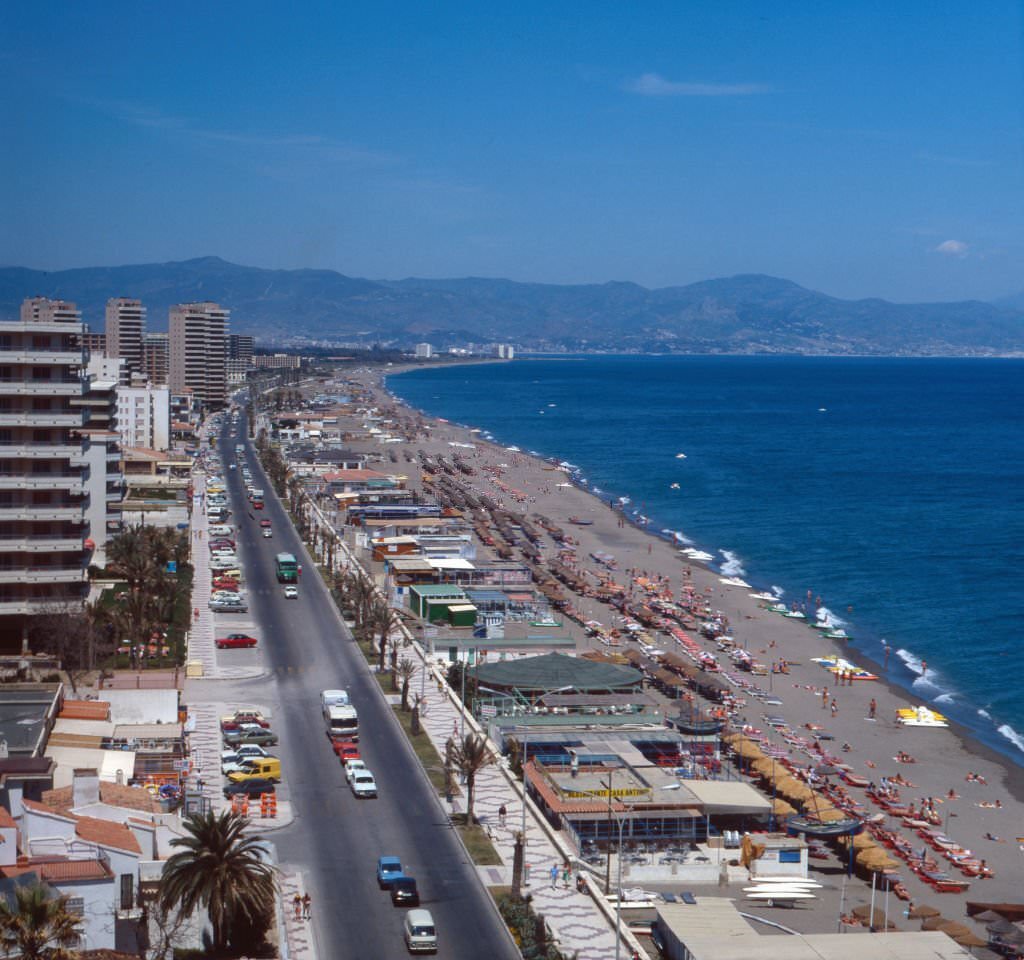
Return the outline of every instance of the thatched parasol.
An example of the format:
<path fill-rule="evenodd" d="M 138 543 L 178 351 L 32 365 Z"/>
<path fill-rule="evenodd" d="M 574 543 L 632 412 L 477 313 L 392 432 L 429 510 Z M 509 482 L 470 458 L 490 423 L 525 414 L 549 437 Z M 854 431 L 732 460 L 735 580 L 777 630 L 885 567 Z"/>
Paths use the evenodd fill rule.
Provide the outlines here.
<path fill-rule="evenodd" d="M 924 919 L 921 925 L 921 929 L 924 931 L 934 931 L 939 929 L 944 924 L 951 922 L 940 915 L 935 915 Z"/>
<path fill-rule="evenodd" d="M 940 911 L 932 906 L 925 904 L 920 904 L 911 908 L 908 914 L 908 918 L 921 919 L 940 916 Z"/>
<path fill-rule="evenodd" d="M 938 930 L 946 934 L 953 939 L 965 936 L 972 933 L 969 927 L 957 921 L 949 920 L 937 926 Z"/>
<path fill-rule="evenodd" d="M 764 754 L 758 746 L 749 740 L 745 740 L 734 745 L 733 748 L 736 756 L 745 759 L 755 760 L 764 758 Z"/>
<path fill-rule="evenodd" d="M 979 937 L 972 931 L 968 930 L 966 934 L 953 937 L 953 941 L 964 947 L 979 947 L 988 945 L 988 941 Z"/>
<path fill-rule="evenodd" d="M 863 922 L 868 923 L 874 928 L 886 928 L 887 923 L 885 914 L 883 910 L 875 908 L 873 914 L 869 905 L 861 905 L 854 908 L 852 912 L 857 918 Z M 888 925 L 888 929 L 894 929 L 896 925 L 889 920 Z"/>
<path fill-rule="evenodd" d="M 778 817 L 786 817 L 796 813 L 796 809 L 784 799 L 777 797 L 772 802 L 772 813 Z"/>

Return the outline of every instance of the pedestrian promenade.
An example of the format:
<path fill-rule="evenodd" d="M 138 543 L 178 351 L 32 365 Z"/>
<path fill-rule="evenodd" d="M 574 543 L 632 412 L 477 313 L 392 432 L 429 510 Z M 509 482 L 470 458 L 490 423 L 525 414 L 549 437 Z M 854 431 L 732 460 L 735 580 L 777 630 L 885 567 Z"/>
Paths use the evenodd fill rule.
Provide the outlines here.
<path fill-rule="evenodd" d="M 283 912 L 284 928 L 283 932 L 287 947 L 287 957 L 291 960 L 317 960 L 318 954 L 315 936 L 315 926 L 310 920 L 303 917 L 301 907 L 297 912 L 295 904 L 296 895 L 302 898 L 306 892 L 301 873 L 282 871 L 279 875 L 279 891 Z M 316 905 L 312 904 L 311 909 L 316 909 Z"/>
<path fill-rule="evenodd" d="M 523 890 L 532 896 L 534 910 L 543 915 L 562 952 L 568 957 L 578 952 L 579 960 L 614 960 L 616 953 L 614 922 L 602 911 L 589 891 L 601 897 L 601 888 L 588 878 L 588 892 L 579 893 L 575 886 L 575 865 L 567 884 L 563 879 L 562 868 L 567 859 L 573 864 L 572 851 L 559 847 L 542 825 L 529 802 L 526 811 L 526 840 L 525 863 L 529 864 L 529 886 Z M 486 767 L 477 774 L 475 783 L 474 812 L 504 862 L 502 867 L 478 867 L 478 873 L 488 886 L 510 885 L 515 835 L 523 826 L 523 804 L 520 784 L 514 783 L 508 770 L 499 762 Z M 422 650 L 415 644 L 417 672 L 409 687 L 426 689 L 428 708 L 422 724 L 440 756 L 444 757 L 446 740 L 454 734 L 458 736 L 462 728 L 462 716 L 458 704 L 444 683 L 444 693 L 438 693 L 438 677 L 423 660 Z M 622 925 L 624 938 L 619 953 L 620 958 L 629 958 L 634 948 L 638 946 Z M 458 796 L 448 805 L 450 815 L 464 812 L 464 797 Z M 482 732 L 468 715 L 465 722 L 466 732 Z M 506 807 L 505 825 L 499 824 L 499 807 Z M 557 869 L 557 878 L 553 883 L 551 876 L 552 867 Z"/>

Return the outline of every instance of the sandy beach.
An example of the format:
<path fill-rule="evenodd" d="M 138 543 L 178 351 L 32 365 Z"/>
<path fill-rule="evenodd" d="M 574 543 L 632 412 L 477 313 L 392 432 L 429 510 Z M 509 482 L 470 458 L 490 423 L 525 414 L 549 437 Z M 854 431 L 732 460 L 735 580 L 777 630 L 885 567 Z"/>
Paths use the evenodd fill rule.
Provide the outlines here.
<path fill-rule="evenodd" d="M 747 587 L 723 583 L 720 574 L 682 555 L 676 546 L 624 520 L 622 514 L 586 491 L 567 484 L 567 475 L 543 460 L 483 440 L 474 428 L 431 419 L 399 402 L 381 385 L 381 371 L 363 370 L 353 377 L 386 415 L 395 419 L 412 442 L 403 445 L 403 470 L 418 484 L 417 450 L 430 456 L 460 454 L 473 464 L 474 474 L 458 480 L 474 493 L 487 495 L 533 520 L 538 514 L 571 531 L 580 575 L 595 584 L 604 576 L 635 591 L 635 580 L 658 581 L 678 600 L 688 588 L 728 622 L 735 645 L 766 665 L 786 661 L 789 673 L 743 674 L 778 702 L 767 705 L 749 695 L 732 717 L 732 729 L 748 728 L 797 768 L 811 767 L 819 756 L 770 733 L 766 716 L 809 741 L 817 733 L 825 753 L 849 767 L 850 773 L 875 784 L 896 777 L 901 804 L 932 810 L 932 827 L 982 862 L 992 876 L 973 878 L 965 894 L 940 894 L 905 868 L 899 872 L 914 903 L 934 903 L 949 917 L 963 917 L 965 901 L 1013 902 L 1019 899 L 1017 885 L 1024 870 L 1024 770 L 955 728 L 906 728 L 896 723 L 896 710 L 921 704 L 911 693 L 885 681 L 885 665 L 874 663 L 808 625 L 813 618 L 813 591 L 808 590 L 808 620 L 783 617 Z M 579 621 L 594 620 L 623 635 L 619 646 L 610 648 L 578 629 L 579 646 L 619 652 L 639 646 L 630 640 L 619 611 L 596 597 L 580 597 L 567 590 Z M 879 676 L 879 680 L 841 684 L 812 657 L 840 656 Z M 920 835 L 898 816 L 883 816 L 884 827 L 911 844 L 916 856 L 924 845 Z M 866 817 L 885 813 L 857 786 L 838 784 Z M 736 673 L 727 653 L 692 629 L 685 633 L 714 657 L 725 671 Z M 653 641 L 660 650 L 679 651 L 678 640 L 662 630 Z M 939 869 L 961 878 L 961 874 L 931 847 L 926 852 Z M 595 552 L 614 556 L 613 571 L 590 558 Z M 557 545 L 544 543 L 541 552 L 545 561 L 556 558 Z M 585 525 L 569 525 L 569 517 L 591 522 Z"/>

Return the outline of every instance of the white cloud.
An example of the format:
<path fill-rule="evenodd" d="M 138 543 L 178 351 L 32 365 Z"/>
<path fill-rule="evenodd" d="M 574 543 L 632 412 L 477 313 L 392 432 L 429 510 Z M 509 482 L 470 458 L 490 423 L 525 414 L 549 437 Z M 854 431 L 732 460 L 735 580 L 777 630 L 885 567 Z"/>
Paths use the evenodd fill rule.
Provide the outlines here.
<path fill-rule="evenodd" d="M 625 91 L 645 96 L 660 97 L 716 97 L 745 96 L 768 93 L 772 89 L 766 85 L 753 83 L 715 83 L 671 81 L 655 73 L 645 73 L 639 77 L 626 82 L 624 86 Z"/>
<path fill-rule="evenodd" d="M 962 241 L 951 239 L 939 244 L 933 248 L 934 252 L 963 259 L 968 255 L 969 249 L 969 245 Z"/>

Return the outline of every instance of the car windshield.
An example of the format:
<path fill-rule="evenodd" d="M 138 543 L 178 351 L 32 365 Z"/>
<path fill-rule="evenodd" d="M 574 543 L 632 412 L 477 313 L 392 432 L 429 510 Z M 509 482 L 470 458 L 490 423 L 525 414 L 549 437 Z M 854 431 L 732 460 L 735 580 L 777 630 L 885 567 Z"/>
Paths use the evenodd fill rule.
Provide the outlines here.
<path fill-rule="evenodd" d="M 435 932 L 434 926 L 424 925 L 414 925 L 412 928 L 413 935 L 418 936 L 433 936 Z"/>

